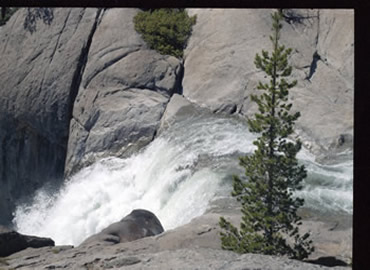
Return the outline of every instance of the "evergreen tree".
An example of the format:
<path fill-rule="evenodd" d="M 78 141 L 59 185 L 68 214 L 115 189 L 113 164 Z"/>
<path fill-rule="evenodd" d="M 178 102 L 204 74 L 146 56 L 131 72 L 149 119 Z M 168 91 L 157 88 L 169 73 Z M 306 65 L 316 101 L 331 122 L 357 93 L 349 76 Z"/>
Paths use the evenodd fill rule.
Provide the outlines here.
<path fill-rule="evenodd" d="M 297 209 L 303 205 L 304 199 L 293 197 L 293 192 L 302 188 L 301 182 L 306 176 L 306 171 L 304 165 L 299 165 L 296 156 L 301 148 L 301 142 L 288 140 L 288 136 L 293 133 L 294 123 L 300 117 L 300 112 L 290 113 L 292 104 L 288 102 L 288 90 L 295 86 L 297 81 L 290 82 L 285 78 L 291 76 L 292 68 L 287 62 L 292 49 L 287 49 L 279 44 L 282 16 L 281 12 L 275 12 L 272 16 L 273 23 L 272 28 L 273 34 L 270 38 L 273 46 L 271 55 L 266 51 L 262 50 L 262 55 L 257 54 L 254 62 L 257 68 L 263 71 L 270 79 L 269 83 L 259 82 L 257 89 L 262 90 L 261 95 L 251 95 L 251 100 L 257 103 L 259 112 L 255 114 L 253 118 L 248 119 L 249 128 L 251 132 L 259 133 L 260 135 L 253 143 L 258 147 L 253 154 L 249 156 L 240 157 L 240 165 L 244 167 L 247 181 L 244 181 L 237 176 L 233 176 L 233 189 L 232 196 L 235 196 L 242 206 L 242 220 L 239 230 L 221 216 L 220 220 L 222 248 L 240 253 L 259 253 L 271 255 L 286 255 L 296 259 L 304 259 L 314 250 L 308 233 L 301 236 L 298 230 L 301 218 L 297 214 Z M 287 243 L 287 238 L 291 239 L 292 244 Z"/>

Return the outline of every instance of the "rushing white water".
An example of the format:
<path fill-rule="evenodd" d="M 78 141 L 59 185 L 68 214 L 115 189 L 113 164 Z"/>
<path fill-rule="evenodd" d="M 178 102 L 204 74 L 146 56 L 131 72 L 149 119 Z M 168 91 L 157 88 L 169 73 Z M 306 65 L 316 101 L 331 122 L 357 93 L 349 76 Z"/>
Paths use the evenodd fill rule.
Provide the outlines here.
<path fill-rule="evenodd" d="M 100 161 L 82 170 L 66 183 L 64 187 L 56 194 L 50 194 L 46 191 L 41 190 L 36 194 L 32 205 L 21 205 L 16 208 L 14 222 L 21 233 L 52 237 L 57 244 L 78 244 L 90 235 L 119 220 L 134 209 L 139 208 L 147 209 L 155 213 L 161 221 L 165 229 L 171 229 L 188 222 L 193 218 L 204 213 L 212 200 L 218 196 L 224 196 L 229 194 L 232 185 L 225 185 L 224 179 L 236 172 L 242 172 L 236 157 L 245 153 L 251 153 L 256 147 L 251 143 L 256 136 L 251 134 L 245 124 L 233 118 L 223 118 L 212 116 L 189 119 L 173 126 L 157 138 L 141 152 L 127 159 L 109 158 Z M 305 198 L 307 207 L 352 213 L 352 162 L 330 166 L 323 166 L 314 162 L 312 157 L 304 151 L 300 157 L 308 168 L 309 176 L 306 181 L 304 190 L 300 191 L 299 195 Z"/>
<path fill-rule="evenodd" d="M 352 214 L 353 208 L 353 159 L 332 165 L 323 165 L 314 161 L 314 157 L 309 154 L 307 150 L 304 149 L 297 155 L 301 162 L 305 165 L 308 172 L 308 176 L 304 181 L 304 189 L 296 192 L 296 195 L 305 199 L 305 205 L 308 207 L 322 212 L 327 211 Z"/>

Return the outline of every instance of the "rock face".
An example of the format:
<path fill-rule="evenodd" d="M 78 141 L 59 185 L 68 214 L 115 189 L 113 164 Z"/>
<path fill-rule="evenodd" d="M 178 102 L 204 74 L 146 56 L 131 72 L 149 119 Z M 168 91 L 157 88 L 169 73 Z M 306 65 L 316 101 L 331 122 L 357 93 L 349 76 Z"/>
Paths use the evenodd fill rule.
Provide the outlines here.
<path fill-rule="evenodd" d="M 99 233 L 92 236 L 85 240 L 81 245 L 81 246 L 89 244 L 91 245 L 92 242 L 102 242 L 121 243 L 133 241 L 145 237 L 157 235 L 163 232 L 164 230 L 160 222 L 156 216 L 151 212 L 146 210 L 138 209 L 139 210 L 134 210 L 120 221 L 112 224 L 103 230 Z"/>
<path fill-rule="evenodd" d="M 253 62 L 256 53 L 263 49 L 270 50 L 268 38 L 271 26 L 270 14 L 272 10 L 189 9 L 190 15 L 197 14 L 197 21 L 185 53 L 185 72 L 182 84 L 183 64 L 174 57 L 161 55 L 149 49 L 134 28 L 132 20 L 138 9 L 20 9 L 1 30 L 0 48 L 1 54 L 0 80 L 2 84 L 0 106 L 0 140 L 0 171 L 2 187 L 0 191 L 0 223 L 9 223 L 15 201 L 34 191 L 46 182 L 55 183 L 63 178 L 63 172 L 68 176 L 99 158 L 111 155 L 122 156 L 130 155 L 152 140 L 160 127 L 160 132 L 177 119 L 174 115 L 193 115 L 201 106 L 214 112 L 235 113 L 250 115 L 257 109 L 248 97 L 254 90 L 258 80 L 263 79 L 263 75 L 255 69 Z M 282 43 L 294 48 L 291 61 L 295 69 L 293 76 L 300 84 L 290 93 L 295 109 L 301 111 L 302 116 L 297 124 L 299 134 L 307 146 L 316 154 L 328 154 L 351 148 L 353 130 L 353 12 L 345 10 L 285 10 L 285 21 L 281 39 Z M 183 98 L 175 96 L 166 111 L 166 106 L 173 94 L 183 92 Z"/>
<path fill-rule="evenodd" d="M 0 179 L 2 188 L 0 190 L 0 224 L 10 224 L 15 203 L 25 199 L 44 184 L 57 185 L 67 176 L 101 157 L 112 155 L 121 156 L 133 153 L 151 141 L 156 134 L 163 113 L 171 95 L 181 90 L 182 63 L 174 57 L 161 55 L 147 48 L 144 42 L 134 29 L 132 20 L 138 9 L 52 9 L 21 9 L 0 29 L 1 35 L 0 48 L 1 56 L 0 81 L 2 81 L 0 107 Z"/>
<path fill-rule="evenodd" d="M 153 237 L 148 237 L 131 242 L 119 243 L 108 242 L 104 245 L 100 242 L 92 242 L 88 245 L 81 245 L 76 248 L 65 246 L 47 247 L 39 249 L 27 249 L 5 258 L 8 267 L 18 269 L 54 269 L 58 268 L 71 269 L 108 269 L 112 268 L 119 269 L 205 269 L 236 269 L 263 269 L 269 270 L 292 269 L 302 270 L 309 269 L 351 269 L 341 267 L 345 264 L 343 259 L 332 258 L 329 262 L 327 255 L 342 255 L 346 254 L 339 251 L 334 243 L 338 235 L 327 234 L 328 228 L 320 223 L 310 227 L 322 233 L 317 236 L 332 243 L 331 253 L 327 253 L 324 258 L 319 250 L 312 258 L 314 262 L 331 263 L 330 267 L 292 260 L 285 257 L 270 256 L 255 254 L 247 254 L 241 255 L 229 251 L 221 250 L 218 221 L 221 213 L 209 213 L 198 218 L 194 219 L 191 223 Z M 229 213 L 226 218 L 236 222 L 240 220 L 240 216 Z M 333 228 L 332 233 L 338 232 L 345 233 Z M 349 235 L 348 230 L 344 235 Z M 320 259 L 314 259 L 321 255 Z"/>
<path fill-rule="evenodd" d="M 68 175 L 99 158 L 111 155 L 126 156 L 136 151 L 153 139 L 159 126 L 160 120 L 171 95 L 179 90 L 182 70 L 182 65 L 179 60 L 174 57 L 161 55 L 154 51 L 147 48 L 145 43 L 134 29 L 133 18 L 137 11 L 136 9 L 110 9 L 105 12 L 93 38 L 86 67 L 75 103 L 71 123 L 66 164 L 66 174 Z"/>
<path fill-rule="evenodd" d="M 0 207 L 0 224 L 8 224 L 11 220 L 15 202 L 26 195 L 30 194 L 45 183 L 55 183 L 63 179 L 64 166 L 69 129 L 69 121 L 75 96 L 77 92 L 80 78 L 89 45 L 89 40 L 93 34 L 97 15 L 97 9 L 19 9 L 4 26 L 0 27 L 0 97 Z"/>
<path fill-rule="evenodd" d="M 224 269 L 243 270 L 254 270 L 258 269 L 269 270 L 279 270 L 283 269 L 292 270 L 314 270 L 318 269 L 327 270 L 338 270 L 351 269 L 350 267 L 336 266 L 329 267 L 290 259 L 283 257 L 270 256 L 257 254 L 245 254 L 241 255 L 228 251 L 218 250 L 207 248 L 184 248 L 173 250 L 159 250 L 155 251 L 149 247 L 150 251 L 147 251 L 148 247 L 144 241 L 138 240 L 143 244 L 135 249 L 131 249 L 128 245 L 120 244 L 102 249 L 97 246 L 92 247 L 88 250 L 64 246 L 51 248 L 50 247 L 35 250 L 29 249 L 23 251 L 6 258 L 6 266 L 10 269 L 96 269 L 144 269 L 167 270 L 177 269 L 190 270 L 196 269 L 207 270 L 220 270 Z M 134 242 L 138 246 L 140 242 Z"/>
<path fill-rule="evenodd" d="M 49 246 L 54 246 L 54 241 L 49 238 L 44 238 L 33 236 L 23 235 L 0 225 L 0 257 L 5 257 L 22 250 L 30 247 L 33 248 L 37 248 Z"/>
<path fill-rule="evenodd" d="M 316 154 L 327 154 L 336 149 L 341 150 L 352 147 L 353 125 L 354 61 L 354 21 L 353 10 L 284 10 L 285 18 L 281 35 L 281 43 L 294 49 L 290 60 L 295 70 L 291 78 L 299 80 L 297 87 L 291 90 L 290 97 L 293 103 L 293 109 L 300 111 L 302 116 L 297 123 L 297 131 L 308 148 Z M 271 20 L 270 13 L 274 10 L 222 9 L 189 9 L 189 15 L 197 14 L 197 21 L 185 53 L 185 70 L 183 82 L 183 93 L 186 98 L 195 103 L 216 112 L 237 113 L 244 115 L 250 115 L 256 111 L 256 105 L 252 103 L 248 96 L 255 91 L 257 82 L 264 79 L 264 75 L 255 68 L 254 63 L 255 55 L 263 49 L 271 51 L 269 36 L 271 32 Z M 342 135 L 348 138 L 339 148 L 337 142 Z"/>
<path fill-rule="evenodd" d="M 186 118 L 190 118 L 199 115 L 207 110 L 204 109 L 195 104 L 193 104 L 188 100 L 181 95 L 175 93 L 171 98 L 161 119 L 161 123 L 158 132 L 158 134 L 173 124 L 182 120 Z"/>

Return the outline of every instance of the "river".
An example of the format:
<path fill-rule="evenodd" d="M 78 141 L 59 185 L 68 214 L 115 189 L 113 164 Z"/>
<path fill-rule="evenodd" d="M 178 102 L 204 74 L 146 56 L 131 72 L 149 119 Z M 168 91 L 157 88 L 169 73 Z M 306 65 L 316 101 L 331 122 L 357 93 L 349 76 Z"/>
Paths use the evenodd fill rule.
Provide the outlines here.
<path fill-rule="evenodd" d="M 149 145 L 133 156 L 123 159 L 115 157 L 105 158 L 82 170 L 66 181 L 64 186 L 56 192 L 45 189 L 39 190 L 35 195 L 31 204 L 18 205 L 13 222 L 20 233 L 50 237 L 59 245 L 70 244 L 77 245 L 90 235 L 96 233 L 110 224 L 119 220 L 136 208 L 148 209 L 157 215 L 166 230 L 188 223 L 193 218 L 203 214 L 214 200 L 231 195 L 231 174 L 243 174 L 243 169 L 238 164 L 238 156 L 252 152 L 256 148 L 252 143 L 256 135 L 249 132 L 246 123 L 238 118 L 210 114 L 184 120 L 175 124 L 161 134 Z M 299 161 L 306 165 L 308 176 L 304 181 L 304 189 L 295 194 L 304 198 L 306 208 L 324 213 L 351 215 L 353 202 L 353 163 L 351 155 L 344 161 L 331 165 L 325 165 L 315 162 L 315 157 L 303 148 L 298 155 Z"/>

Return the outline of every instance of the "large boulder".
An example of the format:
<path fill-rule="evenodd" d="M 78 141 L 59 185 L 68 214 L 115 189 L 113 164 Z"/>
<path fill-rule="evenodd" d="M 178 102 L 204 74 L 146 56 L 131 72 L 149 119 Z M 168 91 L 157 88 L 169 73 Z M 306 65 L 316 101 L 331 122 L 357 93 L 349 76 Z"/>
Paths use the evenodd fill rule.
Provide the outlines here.
<path fill-rule="evenodd" d="M 354 68 L 354 15 L 352 10 L 294 10 L 284 10 L 285 19 L 281 35 L 281 43 L 293 49 L 290 61 L 294 68 L 292 79 L 298 79 L 298 84 L 291 92 L 290 96 L 294 110 L 300 111 L 302 116 L 297 123 L 297 131 L 306 145 L 314 154 L 329 153 L 334 149 L 344 150 L 352 148 L 353 124 Z M 263 49 L 271 52 L 271 43 L 269 39 L 271 32 L 271 14 L 274 10 L 222 9 L 188 9 L 191 15 L 197 14 L 197 21 L 185 52 L 183 95 L 191 101 L 215 112 L 236 113 L 249 116 L 255 112 L 257 107 L 248 96 L 255 92 L 257 81 L 265 79 L 265 75 L 256 69 L 254 63 L 255 55 Z M 344 142 L 339 138 L 348 138 Z"/>
<path fill-rule="evenodd" d="M 89 53 L 88 60 L 73 110 L 73 118 L 71 122 L 65 173 L 69 175 L 100 158 L 111 155 L 124 156 L 131 154 L 153 140 L 160 123 L 161 118 L 171 95 L 179 90 L 182 77 L 182 64 L 177 58 L 170 56 L 162 56 L 155 51 L 149 49 L 138 33 L 134 30 L 133 19 L 138 9 L 107 9 L 94 35 Z"/>
<path fill-rule="evenodd" d="M 20 8 L 10 19 L 5 26 L 0 27 L 0 137 L 0 224 L 9 224 L 12 218 L 11 214 L 14 210 L 15 202 L 21 198 L 30 194 L 45 183 L 55 183 L 62 180 L 64 171 L 64 166 L 69 130 L 69 125 L 74 99 L 78 89 L 81 74 L 86 60 L 86 56 L 97 22 L 98 14 L 96 9 L 67 8 L 59 9 L 46 8 L 30 9 Z"/>
<path fill-rule="evenodd" d="M 24 235 L 0 225 L 0 257 L 5 257 L 29 247 L 36 248 L 44 247 L 49 246 L 54 246 L 54 242 L 52 239 L 33 236 Z"/>
<path fill-rule="evenodd" d="M 130 242 L 141 238 L 158 235 L 164 231 L 163 227 L 158 219 L 152 212 L 145 210 L 139 209 L 134 210 L 128 215 L 118 222 L 112 224 L 107 227 L 100 232 L 86 239 L 81 245 L 82 246 L 93 243 L 100 242 L 105 242 L 117 244 L 118 243 Z"/>

